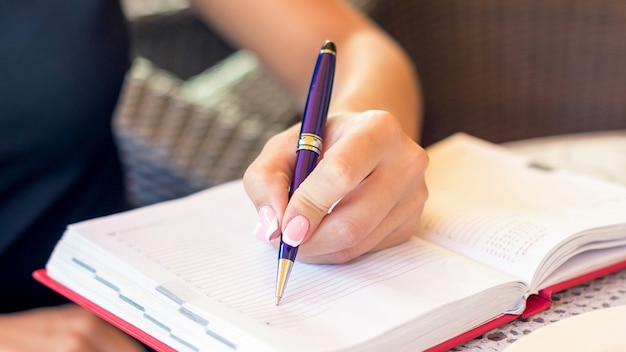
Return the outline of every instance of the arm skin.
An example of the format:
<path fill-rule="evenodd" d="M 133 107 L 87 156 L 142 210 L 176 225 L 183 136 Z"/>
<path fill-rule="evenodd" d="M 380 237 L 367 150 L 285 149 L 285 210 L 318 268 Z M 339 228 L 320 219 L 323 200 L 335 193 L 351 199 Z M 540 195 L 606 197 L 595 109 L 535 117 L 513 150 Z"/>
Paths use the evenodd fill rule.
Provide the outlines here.
<path fill-rule="evenodd" d="M 381 110 L 388 111 L 400 122 L 405 132 L 416 141 L 419 131 L 421 103 L 416 75 L 406 54 L 392 39 L 373 23 L 343 1 L 315 0 L 275 0 L 265 1 L 243 0 L 226 1 L 216 0 L 196 0 L 194 4 L 199 13 L 214 27 L 235 45 L 255 52 L 267 68 L 293 92 L 294 98 L 304 106 L 314 64 L 321 44 L 327 39 L 332 40 L 338 47 L 338 57 L 331 111 L 352 111 Z"/>
<path fill-rule="evenodd" d="M 198 0 L 193 3 L 197 11 L 213 26 L 235 45 L 254 52 L 265 66 L 292 92 L 293 98 L 304 106 L 314 64 L 321 44 L 328 38 L 337 45 L 337 64 L 323 154 L 318 166 L 288 200 L 288 189 L 294 162 L 299 126 L 295 126 L 273 137 L 244 174 L 244 183 L 247 193 L 259 211 L 260 222 L 256 232 L 257 237 L 275 242 L 281 230 L 292 238 L 302 240 L 298 260 L 319 263 L 339 263 L 348 261 L 368 252 L 399 244 L 416 233 L 427 192 L 423 175 L 428 163 L 427 155 L 417 143 L 421 121 L 421 98 L 416 74 L 405 52 L 382 30 L 345 2 L 330 0 L 234 0 L 230 1 Z M 340 199 L 330 215 L 327 211 Z"/>
<path fill-rule="evenodd" d="M 421 102 L 416 74 L 406 55 L 396 43 L 371 22 L 345 3 L 329 0 L 196 0 L 194 5 L 207 21 L 236 45 L 254 51 L 262 62 L 293 94 L 293 98 L 304 106 L 314 64 L 321 44 L 328 38 L 337 44 L 337 66 L 322 159 L 316 169 L 301 185 L 289 201 L 288 190 L 294 162 L 299 126 L 294 126 L 272 138 L 246 172 L 244 182 L 248 194 L 259 211 L 260 221 L 256 237 L 275 242 L 281 230 L 293 237 L 303 237 L 297 260 L 320 263 L 339 263 L 348 261 L 368 252 L 388 247 L 405 241 L 417 231 L 423 206 L 428 195 L 423 175 L 428 163 L 427 155 L 417 143 L 419 134 Z M 0 351 L 143 351 L 142 347 L 119 331 L 78 306 L 67 305 L 62 307 L 36 309 L 17 313 L 0 315 Z M 329 215 L 328 210 L 341 199 Z"/>
<path fill-rule="evenodd" d="M 44 351 L 83 352 L 140 352 L 145 350 L 142 346 L 122 332 L 77 305 L 70 304 L 57 307 L 41 308 L 24 311 L 16 313 L 0 315 L 0 352 L 35 352 Z"/>

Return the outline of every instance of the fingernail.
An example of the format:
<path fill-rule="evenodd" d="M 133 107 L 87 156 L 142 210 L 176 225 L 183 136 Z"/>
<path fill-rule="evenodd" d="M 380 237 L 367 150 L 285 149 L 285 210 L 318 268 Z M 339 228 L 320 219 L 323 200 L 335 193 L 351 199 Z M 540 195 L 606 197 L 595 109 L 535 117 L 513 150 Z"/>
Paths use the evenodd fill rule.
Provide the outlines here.
<path fill-rule="evenodd" d="M 278 223 L 277 219 L 276 214 L 272 208 L 266 205 L 259 209 L 259 222 L 255 229 L 255 237 L 264 242 L 269 243 L 273 236 L 278 233 Z"/>
<path fill-rule="evenodd" d="M 301 215 L 298 215 L 291 220 L 287 225 L 283 233 L 282 241 L 293 247 L 299 246 L 303 240 L 307 232 L 309 227 L 309 223 L 308 219 Z"/>

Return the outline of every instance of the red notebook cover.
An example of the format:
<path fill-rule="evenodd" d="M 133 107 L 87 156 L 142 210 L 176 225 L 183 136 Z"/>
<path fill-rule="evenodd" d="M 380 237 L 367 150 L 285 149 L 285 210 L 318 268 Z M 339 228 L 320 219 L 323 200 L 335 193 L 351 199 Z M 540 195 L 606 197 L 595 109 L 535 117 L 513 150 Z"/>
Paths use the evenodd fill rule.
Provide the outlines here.
<path fill-rule="evenodd" d="M 626 268 L 626 260 L 608 266 L 559 283 L 541 290 L 537 295 L 532 295 L 528 297 L 525 310 L 520 316 L 512 315 L 503 315 L 480 326 L 441 343 L 427 350 L 427 352 L 444 351 L 452 348 L 479 336 L 486 333 L 519 317 L 526 318 L 545 310 L 551 306 L 553 293 L 575 286 Z"/>
<path fill-rule="evenodd" d="M 41 269 L 33 272 L 33 277 L 40 282 L 60 294 L 86 309 L 92 312 L 104 320 L 118 328 L 133 337 L 142 342 L 149 347 L 157 351 L 170 352 L 175 352 L 176 350 L 133 325 L 123 320 L 96 304 L 78 294 L 72 290 L 49 277 L 45 269 Z"/>
<path fill-rule="evenodd" d="M 619 262 L 598 270 L 590 272 L 543 289 L 537 295 L 533 295 L 528 298 L 525 311 L 520 315 L 514 315 L 506 314 L 489 321 L 477 327 L 441 343 L 428 349 L 427 352 L 445 351 L 488 332 L 520 317 L 529 317 L 549 308 L 552 303 L 552 293 L 557 292 L 614 272 L 626 268 L 626 260 Z M 171 352 L 176 350 L 166 344 L 118 317 L 49 277 L 45 269 L 41 269 L 33 272 L 33 277 L 40 282 L 97 315 L 106 321 L 152 348 L 158 351 Z"/>

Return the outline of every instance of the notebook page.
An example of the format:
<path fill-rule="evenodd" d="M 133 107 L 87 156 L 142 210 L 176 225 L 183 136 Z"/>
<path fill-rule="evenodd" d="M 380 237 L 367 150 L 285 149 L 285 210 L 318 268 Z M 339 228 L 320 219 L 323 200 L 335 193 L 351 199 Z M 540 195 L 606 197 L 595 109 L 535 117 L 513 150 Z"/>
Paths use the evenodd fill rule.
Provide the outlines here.
<path fill-rule="evenodd" d="M 424 238 L 474 258 L 489 265 L 499 268 L 531 282 L 535 272 L 553 249 L 563 246 L 563 242 L 571 236 L 585 229 L 624 222 L 626 211 L 626 189 L 615 185 L 529 164 L 527 159 L 507 151 L 502 148 L 463 134 L 459 134 L 430 150 L 431 163 L 427 173 L 430 195 L 424 214 L 424 223 L 428 230 L 423 234 Z M 572 252 L 590 238 L 581 238 L 572 242 Z"/>
<path fill-rule="evenodd" d="M 346 265 L 312 265 L 296 262 L 281 306 L 274 306 L 276 251 L 253 238 L 252 231 L 256 221 L 256 214 L 243 193 L 240 182 L 211 191 L 209 202 L 200 195 L 188 200 L 180 207 L 159 206 L 72 226 L 73 233 L 80 233 L 82 238 L 97 244 L 159 284 L 153 288 L 155 295 L 176 302 L 199 321 L 208 321 L 214 333 L 236 341 L 238 333 L 228 328 L 235 326 L 277 344 L 308 346 L 313 350 L 341 346 L 346 347 L 377 335 L 421 314 L 430 314 L 435 307 L 446 305 L 491 287 L 512 281 L 511 277 L 493 271 L 417 238 L 403 245 L 369 255 Z M 514 307 L 524 290 L 517 284 L 512 289 L 515 293 L 497 304 L 490 305 L 491 311 L 483 311 L 475 324 Z M 116 276 L 115 268 L 99 267 L 110 276 Z M 458 334 L 468 326 L 457 326 Z M 320 341 L 319 335 L 328 337 Z"/>

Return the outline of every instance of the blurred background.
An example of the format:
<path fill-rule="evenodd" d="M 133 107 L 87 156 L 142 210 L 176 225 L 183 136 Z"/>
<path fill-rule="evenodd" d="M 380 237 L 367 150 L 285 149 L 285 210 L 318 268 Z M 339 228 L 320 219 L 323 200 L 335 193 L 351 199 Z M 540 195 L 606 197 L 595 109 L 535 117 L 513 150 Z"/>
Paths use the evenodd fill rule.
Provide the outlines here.
<path fill-rule="evenodd" d="M 421 144 L 427 146 L 457 131 L 462 131 L 497 143 L 551 135 L 606 130 L 626 129 L 626 4 L 623 0 L 480 0 L 348 0 L 358 9 L 375 21 L 405 48 L 418 70 L 423 91 L 424 115 Z M 195 16 L 186 0 L 122 0 L 132 28 L 135 58 L 115 116 L 115 129 L 126 168 L 131 197 L 137 206 L 178 197 L 212 185 L 240 177 L 268 138 L 299 120 L 301 112 L 293 104 L 283 88 L 268 75 L 251 54 L 231 47 Z"/>

